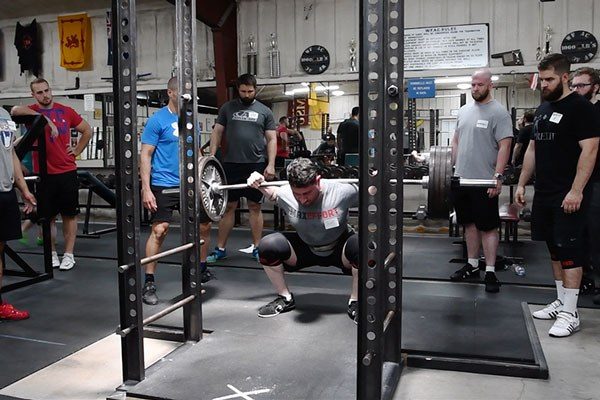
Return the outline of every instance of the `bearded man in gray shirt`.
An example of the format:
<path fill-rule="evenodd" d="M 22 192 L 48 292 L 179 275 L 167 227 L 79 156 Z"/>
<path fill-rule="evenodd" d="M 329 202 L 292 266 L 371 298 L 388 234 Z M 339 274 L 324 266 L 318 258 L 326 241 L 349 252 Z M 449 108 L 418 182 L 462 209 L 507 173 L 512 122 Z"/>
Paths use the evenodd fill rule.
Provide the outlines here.
<path fill-rule="evenodd" d="M 278 293 L 277 298 L 259 309 L 258 317 L 272 317 L 295 308 L 295 300 L 285 281 L 284 271 L 292 272 L 312 266 L 337 266 L 346 274 L 353 276 L 352 291 L 348 304 L 348 316 L 356 322 L 358 314 L 358 271 L 359 255 L 358 236 L 348 225 L 349 208 L 358 206 L 358 185 L 338 182 L 321 178 L 314 163 L 307 158 L 298 158 L 291 162 L 287 169 L 288 185 L 264 187 L 259 185 L 265 180 L 259 172 L 255 172 L 248 178 L 247 183 L 250 187 L 260 190 L 265 197 L 272 201 L 276 201 L 288 217 L 290 224 L 295 228 L 295 232 L 276 232 L 262 238 L 258 247 L 259 259 L 269 279 Z"/>
<path fill-rule="evenodd" d="M 461 178 L 482 179 L 497 179 L 497 188 L 460 187 L 452 190 L 451 199 L 456 212 L 458 223 L 464 226 L 468 257 L 468 263 L 449 277 L 455 281 L 478 279 L 480 274 L 479 267 L 479 252 L 482 245 L 486 263 L 485 278 L 485 291 L 494 293 L 499 291 L 500 284 L 495 274 L 495 264 L 499 240 L 498 229 L 500 222 L 498 207 L 498 196 L 501 191 L 504 178 L 503 172 L 509 157 L 513 134 L 511 118 L 506 109 L 492 97 L 493 82 L 491 72 L 487 69 L 475 71 L 471 79 L 471 92 L 474 102 L 464 106 L 459 110 L 456 129 L 452 142 L 452 157 L 456 167 L 455 174 Z"/>

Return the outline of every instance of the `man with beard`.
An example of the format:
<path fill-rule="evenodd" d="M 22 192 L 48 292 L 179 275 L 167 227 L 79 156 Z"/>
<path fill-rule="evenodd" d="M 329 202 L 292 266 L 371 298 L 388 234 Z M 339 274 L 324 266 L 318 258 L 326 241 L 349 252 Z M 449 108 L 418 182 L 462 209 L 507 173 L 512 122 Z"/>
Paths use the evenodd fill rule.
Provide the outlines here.
<path fill-rule="evenodd" d="M 482 179 L 497 179 L 497 187 L 488 189 L 484 188 L 463 187 L 452 190 L 451 196 L 459 224 L 463 225 L 468 256 L 467 264 L 451 275 L 450 280 L 458 281 L 478 279 L 480 275 L 479 262 L 480 245 L 482 245 L 486 263 L 485 278 L 485 291 L 493 293 L 499 292 L 500 284 L 495 274 L 495 265 L 499 238 L 498 229 L 500 222 L 498 207 L 498 196 L 501 191 L 504 177 L 503 172 L 510 154 L 513 133 L 511 119 L 507 111 L 500 103 L 493 99 L 491 91 L 493 87 L 491 72 L 487 69 L 475 71 L 471 79 L 471 92 L 474 102 L 463 106 L 458 112 L 456 129 L 452 142 L 452 157 L 456 167 L 455 174 L 463 178 Z"/>
<path fill-rule="evenodd" d="M 540 319 L 556 319 L 548 334 L 554 337 L 567 337 L 581 328 L 577 308 L 577 303 L 585 258 L 585 233 L 587 213 L 589 207 L 590 191 L 586 187 L 596 161 L 600 131 L 599 122 L 593 105 L 582 96 L 568 90 L 570 63 L 563 54 L 548 54 L 538 65 L 543 102 L 535 112 L 533 136 L 526 152 L 523 166 L 515 196 L 516 204 L 525 205 L 525 185 L 535 171 L 534 198 L 532 208 L 532 239 L 546 242 L 549 250 L 558 298 L 544 308 L 533 313 L 533 317 Z"/>
<path fill-rule="evenodd" d="M 596 279 L 600 278 L 600 239 L 600 160 L 597 156 L 596 164 L 590 180 L 590 191 L 591 195 L 588 218 L 588 243 L 590 255 L 589 260 L 590 260 L 592 269 L 595 273 L 595 278 L 592 274 L 591 279 Z M 587 67 L 581 67 L 572 73 L 570 88 L 574 91 L 583 96 L 593 104 L 596 109 L 597 115 L 600 115 L 600 102 L 598 102 L 597 96 L 600 89 L 600 77 L 595 69 Z M 600 304 L 600 293 L 595 295 L 593 303 Z"/>
<path fill-rule="evenodd" d="M 264 178 L 268 180 L 275 178 L 275 162 L 277 146 L 276 133 L 276 124 L 271 110 L 255 98 L 257 85 L 255 77 L 250 74 L 244 74 L 238 77 L 236 84 L 239 97 L 224 104 L 221 108 L 215 125 L 211 133 L 210 146 L 210 154 L 215 155 L 225 136 L 227 145 L 221 146 L 223 167 L 228 184 L 244 183 L 253 171 L 263 171 Z M 217 247 L 207 258 L 208 264 L 226 258 L 226 244 L 230 233 L 234 225 L 235 210 L 241 197 L 245 197 L 248 201 L 249 217 L 254 248 L 253 257 L 258 261 L 258 252 L 257 247 L 262 235 L 263 221 L 261 206 L 263 196 L 260 191 L 252 188 L 230 190 L 228 194 L 228 202 L 225 213 L 219 224 Z"/>
<path fill-rule="evenodd" d="M 59 260 L 55 244 L 55 238 L 52 236 L 52 266 L 61 270 L 71 270 L 75 265 L 74 248 L 77 231 L 77 216 L 79 212 L 79 200 L 78 196 L 79 186 L 77 171 L 76 157 L 83 152 L 92 136 L 91 126 L 74 110 L 70 107 L 54 102 L 52 91 L 46 79 L 38 78 L 30 83 L 31 93 L 37 103 L 29 106 L 14 106 L 11 111 L 12 116 L 27 115 L 43 115 L 48 121 L 45 133 L 46 146 L 47 178 L 43 185 L 43 192 L 37 193 L 39 203 L 38 216 L 54 220 L 59 213 L 62 219 L 64 242 L 64 252 L 62 261 Z M 71 128 L 82 134 L 75 146 L 71 142 Z M 39 171 L 37 152 L 33 152 L 33 164 L 35 173 Z"/>

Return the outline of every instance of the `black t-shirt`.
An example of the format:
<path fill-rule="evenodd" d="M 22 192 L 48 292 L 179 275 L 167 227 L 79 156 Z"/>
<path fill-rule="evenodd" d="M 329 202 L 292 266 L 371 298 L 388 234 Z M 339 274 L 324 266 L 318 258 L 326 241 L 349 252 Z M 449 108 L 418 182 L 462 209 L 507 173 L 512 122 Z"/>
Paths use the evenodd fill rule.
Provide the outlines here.
<path fill-rule="evenodd" d="M 600 151 L 597 157 L 597 158 L 595 167 L 591 177 L 590 178 L 590 182 L 600 182 Z M 596 101 L 598 102 L 594 103 L 594 107 L 596 111 L 597 118 L 600 119 L 600 101 Z"/>
<path fill-rule="evenodd" d="M 516 142 L 522 144 L 522 146 L 519 155 L 515 161 L 515 165 L 522 165 L 524 157 L 526 151 L 530 140 L 531 140 L 533 131 L 533 125 L 531 124 L 523 127 L 519 130 L 517 135 Z"/>
<path fill-rule="evenodd" d="M 563 196 L 570 190 L 576 174 L 581 149 L 579 145 L 579 141 L 594 137 L 600 136 L 600 120 L 594 107 L 587 99 L 575 93 L 571 93 L 561 100 L 554 102 L 544 102 L 538 108 L 535 114 L 532 140 L 535 140 L 535 169 L 536 175 L 535 186 L 536 194 L 552 196 L 552 195 Z"/>
<path fill-rule="evenodd" d="M 344 154 L 347 153 L 358 153 L 359 141 L 359 121 L 355 119 L 350 118 L 345 120 L 338 126 L 337 135 L 341 143 L 341 147 L 339 148 L 339 152 Z"/>

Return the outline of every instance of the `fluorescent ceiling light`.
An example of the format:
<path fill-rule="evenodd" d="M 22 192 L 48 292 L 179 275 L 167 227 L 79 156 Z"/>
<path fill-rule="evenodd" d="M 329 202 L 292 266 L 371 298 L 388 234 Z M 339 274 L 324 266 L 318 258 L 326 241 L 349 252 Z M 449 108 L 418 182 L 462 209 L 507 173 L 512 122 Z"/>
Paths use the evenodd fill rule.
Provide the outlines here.
<path fill-rule="evenodd" d="M 458 76 L 454 77 L 447 77 L 435 78 L 435 83 L 438 84 L 449 83 L 447 84 L 458 83 L 470 83 L 471 81 L 471 77 L 469 76 Z M 500 78 L 494 74 L 491 79 L 493 80 L 491 81 L 496 81 Z"/>
<path fill-rule="evenodd" d="M 470 88 L 472 86 L 468 83 L 459 83 L 458 85 L 457 83 L 457 88 L 462 90 L 466 90 Z"/>
<path fill-rule="evenodd" d="M 297 88 L 284 92 L 285 95 L 292 96 L 299 93 L 307 93 L 311 90 L 307 87 L 300 87 L 302 88 Z"/>
<path fill-rule="evenodd" d="M 334 90 L 332 93 L 332 95 L 337 96 L 342 96 L 345 92 L 341 90 Z"/>
<path fill-rule="evenodd" d="M 339 88 L 339 86 L 338 85 L 324 86 L 320 85 L 315 87 L 315 91 L 322 92 L 322 91 L 333 90 L 338 90 Z"/>
<path fill-rule="evenodd" d="M 309 83 L 307 82 L 301 82 L 301 85 L 305 87 L 308 87 L 309 85 Z"/>

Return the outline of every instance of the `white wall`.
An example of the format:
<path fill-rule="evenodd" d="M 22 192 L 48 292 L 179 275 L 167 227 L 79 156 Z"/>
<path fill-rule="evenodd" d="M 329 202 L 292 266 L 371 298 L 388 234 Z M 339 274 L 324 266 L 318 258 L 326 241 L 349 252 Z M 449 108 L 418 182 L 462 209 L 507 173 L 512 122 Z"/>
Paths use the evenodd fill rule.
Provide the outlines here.
<path fill-rule="evenodd" d="M 28 24 L 36 17 L 42 33 L 42 76 L 48 80 L 55 90 L 74 87 L 76 75 L 81 78 L 81 89 L 92 88 L 104 88 L 112 92 L 112 82 L 100 78 L 112 76 L 111 67 L 106 65 L 108 46 L 106 30 L 106 8 L 98 10 L 73 10 L 72 13 L 87 12 L 91 19 L 93 48 L 92 65 L 91 70 L 76 72 L 60 68 L 60 50 L 58 38 L 57 14 L 47 15 L 33 15 L 27 18 L 11 19 L 0 19 L 1 41 L 0 48 L 4 48 L 4 57 L 0 57 L 0 70 L 4 70 L 4 80 L 0 80 L 0 92 L 25 94 L 29 92 L 28 84 L 34 77 L 28 74 L 20 75 L 17 52 L 13 43 L 17 22 Z M 138 74 L 151 73 L 150 77 L 139 81 L 137 85 L 154 83 L 163 85 L 171 75 L 174 66 L 175 48 L 174 43 L 175 7 L 164 0 L 152 2 L 144 2 L 138 6 L 137 19 L 137 62 Z M 202 79 L 207 73 L 207 62 L 214 62 L 214 54 L 211 29 L 197 20 L 197 62 L 196 66 L 198 78 Z"/>

